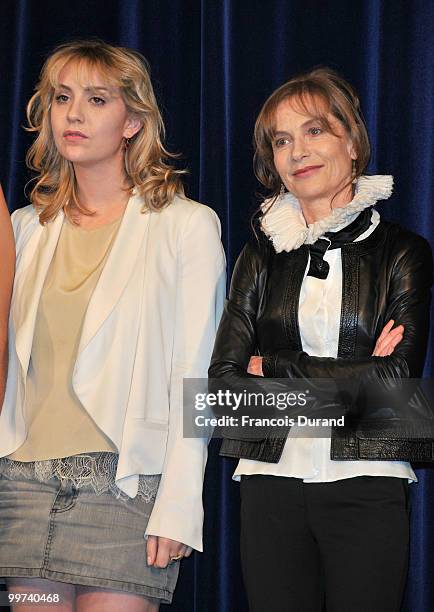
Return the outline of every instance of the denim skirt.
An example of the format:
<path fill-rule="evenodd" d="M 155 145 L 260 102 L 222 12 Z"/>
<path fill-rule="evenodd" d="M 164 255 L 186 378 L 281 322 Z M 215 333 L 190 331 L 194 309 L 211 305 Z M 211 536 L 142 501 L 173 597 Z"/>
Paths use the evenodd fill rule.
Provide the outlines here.
<path fill-rule="evenodd" d="M 173 562 L 164 569 L 147 566 L 145 532 L 153 504 L 142 497 L 117 499 L 109 490 L 98 494 L 90 484 L 77 486 L 71 481 L 53 477 L 44 482 L 23 477 L 10 477 L 0 472 L 0 577 L 34 577 L 74 584 L 99 587 L 138 594 L 170 604 L 176 584 L 180 562 Z"/>

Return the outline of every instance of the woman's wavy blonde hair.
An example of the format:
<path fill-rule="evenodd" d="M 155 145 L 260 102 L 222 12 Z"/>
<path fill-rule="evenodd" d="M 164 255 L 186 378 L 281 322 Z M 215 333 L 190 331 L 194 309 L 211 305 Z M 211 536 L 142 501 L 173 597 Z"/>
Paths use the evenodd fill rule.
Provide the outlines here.
<path fill-rule="evenodd" d="M 327 131 L 334 133 L 326 116 L 330 114 L 339 120 L 350 137 L 357 155 L 354 165 L 354 175 L 352 179 L 360 177 L 366 169 L 370 156 L 370 143 L 365 123 L 361 113 L 359 99 L 353 87 L 343 78 L 333 70 L 327 67 L 319 67 L 294 77 L 274 91 L 266 101 L 261 110 L 256 121 L 254 132 L 254 169 L 256 177 L 270 192 L 268 197 L 278 197 L 282 183 L 274 164 L 273 143 L 275 132 L 275 119 L 277 107 L 284 100 L 293 99 L 299 108 L 307 114 L 316 117 Z"/>
<path fill-rule="evenodd" d="M 77 187 L 73 164 L 60 155 L 55 144 L 51 127 L 50 112 L 54 91 L 59 84 L 59 73 L 70 60 L 76 62 L 79 71 L 84 70 L 88 74 L 95 68 L 108 85 L 118 87 L 128 112 L 142 121 L 142 127 L 130 141 L 125 151 L 125 170 L 131 192 L 134 187 L 144 200 L 144 209 L 159 210 L 169 203 L 177 193 L 183 194 L 182 176 L 186 171 L 173 168 L 168 162 L 178 156 L 168 152 L 163 145 L 165 129 L 152 86 L 147 61 L 140 53 L 126 48 L 113 46 L 99 40 L 80 40 L 58 46 L 45 62 L 34 94 L 27 105 L 28 130 L 38 134 L 27 154 L 26 160 L 29 168 L 37 173 L 34 185 L 30 193 L 30 200 L 38 211 L 41 225 L 54 218 L 62 208 L 70 219 L 72 209 L 88 215 L 92 213 L 78 202 Z"/>

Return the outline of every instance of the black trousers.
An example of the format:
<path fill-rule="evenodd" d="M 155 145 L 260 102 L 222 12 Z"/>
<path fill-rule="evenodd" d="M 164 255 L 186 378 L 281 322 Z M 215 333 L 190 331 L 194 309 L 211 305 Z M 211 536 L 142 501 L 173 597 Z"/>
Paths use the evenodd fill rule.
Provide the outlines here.
<path fill-rule="evenodd" d="M 358 477 L 327 483 L 304 483 L 299 479 L 258 475 L 241 477 L 241 555 L 244 580 L 248 596 L 250 612 L 382 612 L 399 612 L 407 575 L 409 530 L 408 485 L 406 480 L 390 477 Z"/>

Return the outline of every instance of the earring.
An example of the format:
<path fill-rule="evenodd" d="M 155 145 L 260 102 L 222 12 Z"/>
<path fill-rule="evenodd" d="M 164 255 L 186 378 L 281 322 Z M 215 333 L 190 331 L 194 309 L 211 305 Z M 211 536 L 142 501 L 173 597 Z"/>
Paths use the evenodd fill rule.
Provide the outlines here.
<path fill-rule="evenodd" d="M 285 194 L 286 193 L 285 188 L 283 183 L 282 182 L 279 193 L 279 197 L 282 198 Z"/>
<path fill-rule="evenodd" d="M 354 185 L 357 181 L 356 174 L 357 176 L 356 165 L 356 161 L 354 160 L 352 160 L 352 183 L 354 183 Z"/>
<path fill-rule="evenodd" d="M 129 147 L 131 142 L 131 138 L 124 137 L 124 151 L 127 151 Z"/>

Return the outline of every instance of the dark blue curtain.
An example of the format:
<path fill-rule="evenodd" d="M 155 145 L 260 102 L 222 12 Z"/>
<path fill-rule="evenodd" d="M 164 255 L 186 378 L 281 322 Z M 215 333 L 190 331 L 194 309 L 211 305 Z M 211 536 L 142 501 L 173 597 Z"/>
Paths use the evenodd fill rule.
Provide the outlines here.
<path fill-rule="evenodd" d="M 370 172 L 394 174 L 396 182 L 394 197 L 379 207 L 382 215 L 423 235 L 434 245 L 433 201 L 434 89 L 434 3 L 430 0 L 328 0 L 45 0 L 2 0 L 0 7 L 0 174 L 11 211 L 26 204 L 24 188 L 28 176 L 23 159 L 31 137 L 21 128 L 25 121 L 24 109 L 45 56 L 58 44 L 75 38 L 98 37 L 115 44 L 133 47 L 143 53 L 151 62 L 153 79 L 166 121 L 169 149 L 183 152 L 185 165 L 189 168 L 188 195 L 213 207 L 220 215 L 230 274 L 235 260 L 249 233 L 249 216 L 258 204 L 254 194 L 258 187 L 251 170 L 253 124 L 262 103 L 272 90 L 297 72 L 321 64 L 337 69 L 358 88 L 373 145 Z M 247 608 L 240 572 L 238 546 L 238 485 L 230 480 L 235 463 L 218 458 L 218 445 L 212 442 L 205 486 L 205 552 L 183 562 L 183 569 L 172 610 L 182 612 L 244 612 Z M 418 467 L 419 484 L 412 486 L 412 528 L 411 563 L 404 610 L 408 612 L 428 612 L 434 610 L 434 473 L 428 465 Z M 432 338 L 425 375 L 433 376 Z"/>

